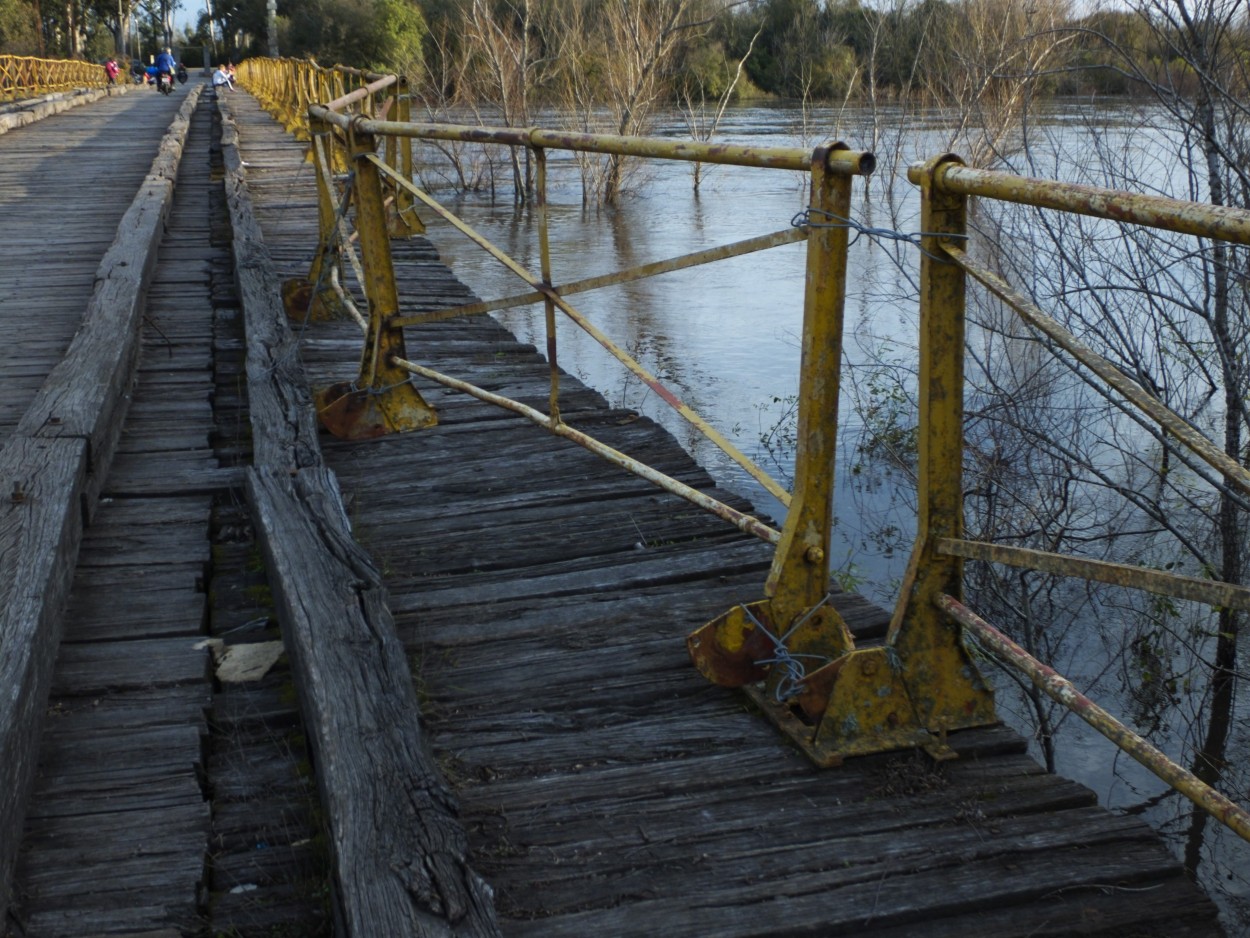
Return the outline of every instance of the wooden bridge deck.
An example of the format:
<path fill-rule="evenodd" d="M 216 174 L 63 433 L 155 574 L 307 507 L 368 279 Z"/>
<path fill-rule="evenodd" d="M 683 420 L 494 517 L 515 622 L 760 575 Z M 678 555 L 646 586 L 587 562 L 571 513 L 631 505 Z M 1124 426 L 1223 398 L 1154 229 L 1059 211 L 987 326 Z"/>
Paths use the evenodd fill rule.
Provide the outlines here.
<path fill-rule="evenodd" d="M 424 733 L 460 811 L 471 866 L 492 888 L 499 933 L 510 936 L 1053 935 L 1222 935 L 1214 909 L 1145 824 L 1101 810 L 1088 789 L 1040 771 L 1018 736 L 1002 727 L 953 735 L 961 759 L 938 768 L 909 753 L 850 760 L 840 769 L 816 771 L 735 693 L 706 685 L 685 657 L 684 636 L 734 603 L 759 598 L 770 550 L 729 527 L 513 417 L 461 396 L 422 386 L 441 416 L 435 429 L 358 445 L 320 438 L 324 462 L 335 474 L 356 539 L 374 556 L 421 703 Z M 209 148 L 211 99 L 193 117 L 153 284 L 129 420 L 97 490 L 64 613 L 48 614 L 61 638 L 7 924 L 13 936 L 330 934 L 326 902 L 335 850 L 326 853 L 286 667 L 245 685 L 214 680 L 206 637 L 247 645 L 276 637 L 266 585 L 238 468 L 251 458 L 240 319 L 221 194 Z M 316 236 L 312 178 L 301 149 L 243 93 L 226 98 L 264 248 L 279 276 L 303 276 Z M 545 363 L 485 318 L 409 330 L 409 353 L 433 367 L 540 406 L 546 399 Z M 569 422 L 703 490 L 716 487 L 666 432 L 566 378 L 562 409 Z M 407 311 L 469 297 L 424 240 L 394 244 Z M 311 324 L 301 333 L 302 366 L 314 384 L 354 377 L 361 337 L 353 324 Z M 72 321 L 41 357 L 0 361 L 0 387 L 46 377 L 68 344 Z M 886 615 L 855 596 L 837 599 L 858 636 L 880 635 Z M 181 101 L 130 95 L 79 110 L 138 108 L 167 124 Z M 488 934 L 447 896 L 426 903 L 458 927 L 419 933 Z M 76 267 L 94 272 L 109 236 L 54 248 Z M 91 283 L 63 301 L 59 283 L 46 306 L 86 308 Z M 412 890 L 409 858 L 387 858 L 382 867 Z M 0 141 L 32 152 L 33 125 Z M 25 402 L 5 426 L 28 426 L 34 391 Z M 0 298 L 13 335 L 18 315 L 7 292 Z M 38 246 L 43 220 L 18 239 Z M 147 165 L 117 203 L 123 213 Z M 25 184 L 5 177 L 0 194 Z"/>

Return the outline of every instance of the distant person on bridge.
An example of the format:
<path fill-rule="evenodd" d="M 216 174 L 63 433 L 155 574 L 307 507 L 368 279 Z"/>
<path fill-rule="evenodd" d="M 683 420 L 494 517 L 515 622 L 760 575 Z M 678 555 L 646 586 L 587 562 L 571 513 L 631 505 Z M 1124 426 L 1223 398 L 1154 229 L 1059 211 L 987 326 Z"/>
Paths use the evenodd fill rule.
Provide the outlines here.
<path fill-rule="evenodd" d="M 227 66 L 223 65 L 219 65 L 212 77 L 212 83 L 215 90 L 219 90 L 225 88 L 233 92 L 234 90 L 231 73 L 227 70 Z"/>
<path fill-rule="evenodd" d="M 176 62 L 169 48 L 165 48 L 156 58 L 154 65 L 156 70 L 156 79 L 158 87 L 164 76 L 166 76 L 172 88 L 175 79 L 176 67 Z"/>

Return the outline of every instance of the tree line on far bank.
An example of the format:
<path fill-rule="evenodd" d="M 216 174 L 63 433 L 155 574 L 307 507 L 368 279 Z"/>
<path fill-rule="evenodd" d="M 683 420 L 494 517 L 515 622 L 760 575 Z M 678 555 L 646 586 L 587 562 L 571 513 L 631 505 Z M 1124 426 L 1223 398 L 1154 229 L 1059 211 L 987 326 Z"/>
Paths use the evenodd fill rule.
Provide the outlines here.
<path fill-rule="evenodd" d="M 529 103 L 566 104 L 571 88 L 603 104 L 621 91 L 613 73 L 623 68 L 641 69 L 633 81 L 660 99 L 740 100 L 770 96 L 819 102 L 922 96 L 943 103 L 958 86 L 1019 81 L 1027 73 L 1035 95 L 1130 95 L 1142 87 L 1122 65 L 1126 52 L 1154 75 L 1177 74 L 1177 51 L 1145 4 L 1076 15 L 1066 0 L 838 0 L 324 0 L 278 0 L 278 43 L 282 55 L 409 73 L 439 98 L 502 106 L 506 85 L 522 82 Z M 182 47 L 212 46 L 216 58 L 235 60 L 267 53 L 266 0 L 206 0 L 196 27 L 169 38 L 166 32 L 179 0 L 0 0 L 0 53 L 101 60 L 114 52 L 143 58 L 171 39 Z M 1054 54 L 1038 59 L 1039 46 Z"/>

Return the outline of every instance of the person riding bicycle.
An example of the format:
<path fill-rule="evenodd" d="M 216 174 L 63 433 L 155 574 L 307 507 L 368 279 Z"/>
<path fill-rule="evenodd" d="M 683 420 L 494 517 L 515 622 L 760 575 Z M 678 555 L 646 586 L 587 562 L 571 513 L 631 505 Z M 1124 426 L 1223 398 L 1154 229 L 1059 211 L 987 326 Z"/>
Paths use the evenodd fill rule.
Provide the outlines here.
<path fill-rule="evenodd" d="M 157 76 L 157 84 L 158 88 L 164 76 L 168 76 L 168 81 L 172 89 L 176 70 L 176 62 L 169 48 L 165 48 L 156 58 L 154 65 L 155 65 Z"/>

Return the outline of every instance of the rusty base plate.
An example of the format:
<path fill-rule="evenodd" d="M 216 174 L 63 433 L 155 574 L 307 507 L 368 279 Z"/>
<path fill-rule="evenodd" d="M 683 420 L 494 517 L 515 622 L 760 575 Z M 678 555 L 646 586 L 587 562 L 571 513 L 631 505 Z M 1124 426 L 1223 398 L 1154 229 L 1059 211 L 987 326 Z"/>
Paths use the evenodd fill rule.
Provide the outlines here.
<path fill-rule="evenodd" d="M 321 322 L 348 319 L 350 315 L 339 296 L 333 289 L 325 288 L 314 295 L 313 285 L 303 278 L 293 278 L 282 282 L 281 293 L 284 310 L 288 319 L 294 322 L 316 321 Z"/>
<path fill-rule="evenodd" d="M 413 386 L 405 382 L 391 386 L 380 392 L 357 388 L 349 383 L 340 383 L 315 391 L 314 400 L 319 421 L 328 431 L 340 439 L 361 440 L 434 426 L 438 422 L 435 410 L 424 401 Z"/>
<path fill-rule="evenodd" d="M 800 718 L 790 705 L 777 702 L 761 681 L 742 688 L 770 721 L 818 767 L 829 768 L 840 766 L 847 757 L 920 748 L 936 761 L 946 761 L 957 758 L 957 754 L 943 741 L 933 734 L 919 728 L 901 727 L 886 734 L 879 734 L 869 743 L 860 742 L 850 746 L 838 747 L 817 741 L 817 727 Z"/>

